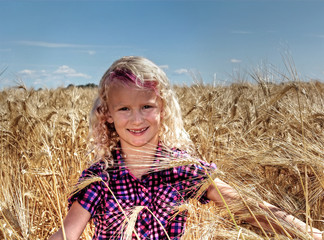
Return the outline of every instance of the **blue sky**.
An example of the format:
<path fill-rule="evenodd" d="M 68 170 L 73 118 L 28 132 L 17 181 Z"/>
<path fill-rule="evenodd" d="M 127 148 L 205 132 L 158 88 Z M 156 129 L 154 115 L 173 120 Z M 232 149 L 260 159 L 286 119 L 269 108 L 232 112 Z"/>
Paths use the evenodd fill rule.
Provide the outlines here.
<path fill-rule="evenodd" d="M 260 0 L 256 1 L 240 0 L 196 0 L 187 1 L 183 0 L 165 1 L 160 0 L 132 1 L 90 1 L 36 0 L 30 1 L 0 0 L 0 74 L 0 88 L 15 85 L 20 79 L 29 87 L 46 87 L 50 88 L 72 84 L 98 83 L 102 75 L 114 60 L 126 55 L 137 55 L 149 58 L 164 69 L 172 83 L 192 83 L 191 73 L 198 75 L 207 83 L 215 81 L 219 83 L 230 82 L 235 72 L 244 73 L 268 64 L 284 70 L 282 56 L 289 52 L 301 77 L 305 80 L 310 79 L 324 80 L 324 1 L 308 0 L 301 1 L 295 0 Z"/>

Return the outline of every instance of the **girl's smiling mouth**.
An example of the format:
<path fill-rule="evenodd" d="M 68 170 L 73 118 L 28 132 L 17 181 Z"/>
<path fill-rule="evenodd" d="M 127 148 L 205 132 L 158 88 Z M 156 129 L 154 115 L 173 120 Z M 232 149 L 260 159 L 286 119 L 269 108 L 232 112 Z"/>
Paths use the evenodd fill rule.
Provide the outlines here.
<path fill-rule="evenodd" d="M 138 129 L 128 129 L 128 131 L 135 134 L 139 134 L 144 132 L 150 127 L 144 127 L 146 128 Z"/>

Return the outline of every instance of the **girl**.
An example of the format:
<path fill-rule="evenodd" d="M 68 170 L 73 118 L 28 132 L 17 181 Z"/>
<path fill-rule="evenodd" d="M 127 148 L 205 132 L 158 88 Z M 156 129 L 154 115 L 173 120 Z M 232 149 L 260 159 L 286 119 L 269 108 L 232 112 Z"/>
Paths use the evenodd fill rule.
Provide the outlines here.
<path fill-rule="evenodd" d="M 208 178 L 217 166 L 192 158 L 188 153 L 193 152 L 192 143 L 183 127 L 180 109 L 174 93 L 164 72 L 157 66 L 147 59 L 140 57 L 123 57 L 112 64 L 102 78 L 99 87 L 99 96 L 94 105 L 91 114 L 90 133 L 95 149 L 96 157 L 94 163 L 81 174 L 80 183 L 90 179 L 91 184 L 76 193 L 69 198 L 69 211 L 64 221 L 64 228 L 67 239 L 71 240 L 79 238 L 90 219 L 94 221 L 95 229 L 93 239 L 122 239 L 128 237 L 135 239 L 180 239 L 183 232 L 186 220 L 186 215 L 176 213 L 179 205 L 190 198 L 197 198 L 202 204 L 212 200 L 222 206 L 224 199 L 228 203 L 238 202 L 240 198 L 235 190 L 219 179 L 215 179 L 215 184 L 210 184 Z M 268 203 L 261 203 L 260 207 L 272 212 L 277 218 L 294 225 L 301 231 L 305 231 L 305 224 Z M 49 239 L 64 239 L 62 228 Z M 313 229 L 314 239 L 322 239 L 320 231 Z M 261 218 L 257 220 L 267 229 L 271 229 L 268 223 Z M 256 225 L 255 219 L 251 218 L 246 220 Z M 205 192 L 198 191 L 207 185 Z"/>

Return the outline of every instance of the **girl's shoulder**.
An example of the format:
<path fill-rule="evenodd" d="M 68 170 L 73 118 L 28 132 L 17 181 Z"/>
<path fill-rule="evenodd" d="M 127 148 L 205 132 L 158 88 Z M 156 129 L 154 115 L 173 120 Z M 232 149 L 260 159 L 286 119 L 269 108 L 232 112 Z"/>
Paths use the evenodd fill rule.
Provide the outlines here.
<path fill-rule="evenodd" d="M 191 166 L 193 165 L 199 168 L 207 168 L 216 169 L 216 164 L 214 163 L 209 163 L 196 156 L 195 154 L 191 154 L 186 151 L 182 150 L 178 148 L 170 148 L 169 153 L 170 158 L 173 161 L 175 166 Z"/>
<path fill-rule="evenodd" d="M 99 161 L 90 165 L 87 169 L 83 170 L 82 175 L 81 173 L 80 179 L 86 179 L 91 178 L 98 177 L 102 178 L 103 181 L 107 181 L 109 177 L 107 170 L 106 163 L 103 161 Z"/>

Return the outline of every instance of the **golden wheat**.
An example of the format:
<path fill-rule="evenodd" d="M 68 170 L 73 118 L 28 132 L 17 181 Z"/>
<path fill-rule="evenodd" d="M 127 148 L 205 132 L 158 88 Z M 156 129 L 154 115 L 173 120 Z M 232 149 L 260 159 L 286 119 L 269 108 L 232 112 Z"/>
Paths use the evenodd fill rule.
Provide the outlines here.
<path fill-rule="evenodd" d="M 257 84 L 237 83 L 227 86 L 213 86 L 197 84 L 191 86 L 175 87 L 182 109 L 185 125 L 196 147 L 197 154 L 200 158 L 218 165 L 216 176 L 233 185 L 243 197 L 259 200 L 263 199 L 308 222 L 307 223 L 324 231 L 324 84 L 319 82 L 290 82 L 279 84 L 271 84 L 261 73 L 254 73 L 253 78 L 257 80 Z M 1 185 L 0 200 L 0 239 L 46 239 L 61 226 L 61 219 L 65 216 L 67 209 L 67 199 L 83 169 L 92 158 L 92 153 L 87 150 L 88 114 L 96 95 L 96 88 L 60 88 L 53 90 L 36 90 L 20 87 L 3 90 L 0 94 L 0 179 Z M 262 239 L 266 238 L 289 239 L 289 237 L 264 232 L 245 223 L 240 214 L 233 216 L 238 224 L 236 228 L 227 210 L 218 208 L 212 203 L 203 205 L 193 200 L 179 207 L 179 211 L 188 211 L 189 217 L 185 234 L 182 239 Z M 130 217 L 130 222 L 125 226 L 126 236 L 130 236 L 132 223 L 141 210 L 137 208 Z M 250 202 L 245 202 L 252 212 L 249 216 L 255 214 L 267 214 Z M 81 237 L 89 240 L 94 228 L 90 223 Z M 165 160 L 164 165 L 155 166 L 159 169 L 170 167 L 174 163 Z M 187 164 L 195 159 L 185 159 L 176 164 Z M 294 232 L 294 227 L 283 225 L 290 232 Z M 230 210 L 243 208 L 243 206 L 229 206 Z M 308 239 L 306 235 L 295 233 L 301 239 Z M 203 189 L 207 187 L 202 183 Z M 201 195 L 202 191 L 196 194 Z"/>

